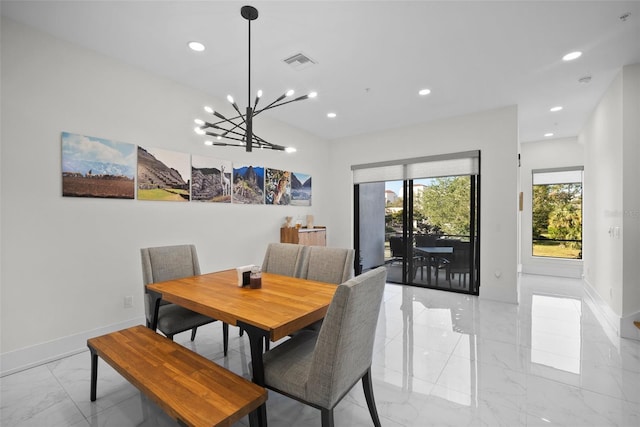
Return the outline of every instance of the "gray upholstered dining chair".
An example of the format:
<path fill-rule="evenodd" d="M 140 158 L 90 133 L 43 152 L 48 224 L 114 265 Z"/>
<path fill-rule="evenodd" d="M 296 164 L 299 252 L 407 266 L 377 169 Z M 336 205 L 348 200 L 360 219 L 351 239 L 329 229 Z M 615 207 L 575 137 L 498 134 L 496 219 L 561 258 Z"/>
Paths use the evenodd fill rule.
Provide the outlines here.
<path fill-rule="evenodd" d="M 353 266 L 355 249 L 325 247 L 323 246 L 309 246 L 303 261 L 301 277 L 306 279 L 319 281 L 338 285 L 345 282 L 353 277 Z M 306 327 L 308 329 L 319 331 L 323 321 L 320 320 Z"/>
<path fill-rule="evenodd" d="M 358 381 L 362 380 L 366 400 L 374 425 L 379 427 L 380 423 L 373 395 L 371 368 L 375 332 L 386 280 L 386 267 L 380 267 L 357 276 L 338 286 L 319 333 L 306 330 L 301 332 L 264 354 L 265 387 L 300 401 L 321 410 L 322 427 L 333 427 L 333 409 Z"/>
<path fill-rule="evenodd" d="M 326 247 L 322 246 L 310 246 L 304 258 L 301 273 L 302 278 L 329 283 L 338 284 L 345 282 L 353 277 L 354 265 L 354 249 Z"/>
<path fill-rule="evenodd" d="M 152 299 L 146 290 L 146 285 L 159 282 L 193 276 L 201 274 L 195 245 L 177 245 L 172 246 L 141 248 L 141 257 L 143 277 L 146 321 L 148 328 L 152 323 L 152 319 L 155 309 L 152 305 Z M 161 300 L 157 315 L 157 328 L 171 340 L 176 333 L 192 330 L 191 341 L 195 339 L 197 327 L 216 321 L 217 320 L 168 302 Z M 224 355 L 227 356 L 228 344 L 228 324 L 223 322 L 223 343 Z"/>
<path fill-rule="evenodd" d="M 306 255 L 307 246 L 288 243 L 270 243 L 266 250 L 262 266 L 262 272 L 278 274 L 293 277 L 300 278 L 302 269 L 303 261 Z"/>

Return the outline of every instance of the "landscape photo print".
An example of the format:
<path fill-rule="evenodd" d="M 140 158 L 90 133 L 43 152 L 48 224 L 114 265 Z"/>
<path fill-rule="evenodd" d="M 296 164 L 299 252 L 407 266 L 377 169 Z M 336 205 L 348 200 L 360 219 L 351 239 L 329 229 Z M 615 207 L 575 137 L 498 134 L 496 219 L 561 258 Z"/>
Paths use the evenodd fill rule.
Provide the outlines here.
<path fill-rule="evenodd" d="M 62 195 L 68 197 L 87 197 L 133 199 L 135 194 L 136 145 L 124 143 L 96 137 L 80 135 L 62 131 Z"/>
<path fill-rule="evenodd" d="M 137 175 L 138 185 L 137 200 L 173 201 L 190 201 L 190 183 L 191 175 L 190 154 L 155 148 L 148 148 L 138 147 L 138 162 Z"/>
<path fill-rule="evenodd" d="M 312 180 L 311 175 L 297 172 L 292 172 L 291 183 L 291 200 L 290 204 L 294 206 L 312 206 Z"/>
<path fill-rule="evenodd" d="M 231 191 L 232 165 L 231 161 L 196 155 L 192 155 L 191 164 L 191 173 L 192 177 L 191 188 L 191 201 L 197 201 L 223 203 L 231 203 Z"/>

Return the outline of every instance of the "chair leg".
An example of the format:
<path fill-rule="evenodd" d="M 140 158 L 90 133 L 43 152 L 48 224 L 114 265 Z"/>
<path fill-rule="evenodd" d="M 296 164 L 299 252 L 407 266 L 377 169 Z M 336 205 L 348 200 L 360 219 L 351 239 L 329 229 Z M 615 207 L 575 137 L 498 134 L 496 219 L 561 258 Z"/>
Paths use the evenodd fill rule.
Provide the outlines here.
<path fill-rule="evenodd" d="M 363 387 L 369 411 L 373 422 L 375 427 L 381 427 L 381 424 L 378 415 L 373 392 L 371 370 L 370 367 L 362 378 Z"/>
<path fill-rule="evenodd" d="M 229 327 L 228 323 L 224 322 L 223 323 L 223 347 L 224 355 L 226 358 L 228 351 L 228 343 L 229 339 L 228 337 Z"/>
<path fill-rule="evenodd" d="M 196 334 L 197 330 L 197 327 L 194 327 L 192 330 L 191 337 L 191 341 L 194 341 L 195 339 Z"/>
<path fill-rule="evenodd" d="M 321 423 L 322 427 L 334 427 L 334 422 L 333 411 L 332 409 L 328 409 L 322 408 L 321 411 Z"/>

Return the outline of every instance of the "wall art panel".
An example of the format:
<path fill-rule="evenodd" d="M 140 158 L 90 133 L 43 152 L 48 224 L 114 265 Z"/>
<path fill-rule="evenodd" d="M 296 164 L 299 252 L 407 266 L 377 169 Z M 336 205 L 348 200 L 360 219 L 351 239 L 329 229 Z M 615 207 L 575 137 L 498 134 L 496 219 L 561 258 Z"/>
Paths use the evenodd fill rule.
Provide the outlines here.
<path fill-rule="evenodd" d="M 296 206 L 311 206 L 312 202 L 312 180 L 311 175 L 296 172 L 292 172 L 291 183 L 291 205 Z"/>
<path fill-rule="evenodd" d="M 240 204 L 264 204 L 264 167 L 260 166 L 234 166 L 233 171 L 233 191 L 232 202 Z"/>
<path fill-rule="evenodd" d="M 289 205 L 291 200 L 291 172 L 275 169 L 267 168 L 265 172 L 265 204 L 280 205 Z"/>
<path fill-rule="evenodd" d="M 137 170 L 138 190 L 137 196 L 138 200 L 175 201 L 189 201 L 190 195 L 190 187 L 191 171 L 189 154 L 154 148 L 148 148 L 138 147 L 138 166 Z"/>
<path fill-rule="evenodd" d="M 202 156 L 192 155 L 191 166 L 191 200 L 196 201 L 226 203 L 231 203 L 231 198 L 232 165 L 231 161 Z"/>
<path fill-rule="evenodd" d="M 114 198 L 133 199 L 135 192 L 136 145 L 113 141 L 101 138 L 62 132 L 62 196 L 79 197 Z"/>

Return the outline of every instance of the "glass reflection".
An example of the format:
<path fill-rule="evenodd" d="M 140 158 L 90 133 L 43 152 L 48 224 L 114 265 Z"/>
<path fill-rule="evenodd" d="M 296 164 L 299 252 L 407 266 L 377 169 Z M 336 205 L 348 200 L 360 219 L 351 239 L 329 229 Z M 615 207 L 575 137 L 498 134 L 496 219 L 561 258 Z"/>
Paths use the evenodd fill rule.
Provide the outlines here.
<path fill-rule="evenodd" d="M 463 306 L 456 309 L 439 305 L 436 299 L 424 297 L 425 293 L 408 286 L 403 286 L 401 310 L 403 314 L 402 345 L 402 390 L 414 391 L 414 379 L 424 375 L 428 375 L 430 370 L 423 365 L 429 364 L 436 365 L 441 363 L 443 370 L 433 377 L 432 384 L 438 384 L 429 394 L 463 406 L 478 406 L 478 353 L 476 336 L 460 333 L 464 328 L 457 324 L 461 317 L 459 311 L 464 311 Z M 451 363 L 450 356 L 455 349 L 456 357 L 462 363 Z M 455 372 L 443 372 L 446 365 L 455 366 Z M 414 336 L 416 331 L 422 335 L 418 337 Z M 415 329 L 416 317 L 419 324 Z M 445 356 L 444 364 L 441 360 Z"/>
<path fill-rule="evenodd" d="M 568 372 L 580 375 L 581 347 L 581 324 L 582 308 L 580 299 L 557 296 L 534 294 L 532 298 L 531 331 L 531 362 Z"/>

